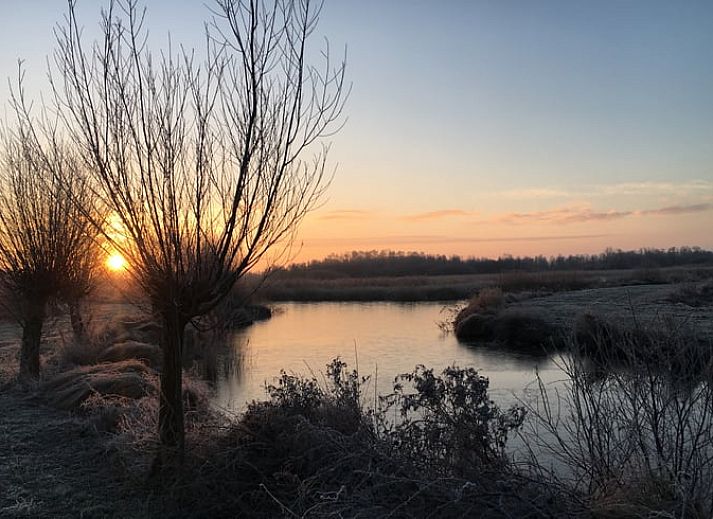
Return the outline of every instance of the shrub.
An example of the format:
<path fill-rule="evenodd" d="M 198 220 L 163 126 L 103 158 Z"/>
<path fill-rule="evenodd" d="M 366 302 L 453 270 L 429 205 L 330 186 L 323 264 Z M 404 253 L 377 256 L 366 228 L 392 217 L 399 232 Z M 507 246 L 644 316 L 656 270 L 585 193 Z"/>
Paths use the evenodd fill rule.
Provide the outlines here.
<path fill-rule="evenodd" d="M 522 309 L 503 308 L 501 299 L 497 299 L 492 293 L 486 293 L 485 298 L 477 298 L 457 315 L 453 323 L 453 327 L 456 337 L 462 341 L 496 342 L 507 347 L 541 353 L 543 348 L 552 344 L 557 335 L 556 329 L 537 313 Z M 502 295 L 499 291 L 493 293 Z"/>
<path fill-rule="evenodd" d="M 457 320 L 454 326 L 454 331 L 457 338 L 462 341 L 492 341 L 494 338 L 494 317 L 489 314 L 484 314 L 474 313 Z"/>
<path fill-rule="evenodd" d="M 668 371 L 676 377 L 699 379 L 713 358 L 710 344 L 701 338 L 684 323 L 680 323 L 660 316 L 652 323 L 641 323 L 632 315 L 633 326 L 627 327 L 619 323 L 606 320 L 600 316 L 588 312 L 579 316 L 575 323 L 571 350 L 588 362 L 592 362 L 608 370 L 631 365 L 662 371 Z"/>
<path fill-rule="evenodd" d="M 440 517 L 463 517 L 550 516 L 555 508 L 563 508 L 546 489 L 519 477 L 506 461 L 505 448 L 508 435 L 521 426 L 524 414 L 519 407 L 502 412 L 488 397 L 488 380 L 469 368 L 448 367 L 440 376 L 421 366 L 397 379 L 391 392 L 376 409 L 366 409 L 363 402 L 366 379 L 337 359 L 328 365 L 324 381 L 283 373 L 275 384 L 267 387 L 268 400 L 251 404 L 245 415 L 222 436 L 204 445 L 195 463 L 196 473 L 190 474 L 187 486 L 177 488 L 178 503 L 175 516 L 210 517 L 234 517 L 243 514 L 253 517 L 419 517 L 428 509 Z"/>
<path fill-rule="evenodd" d="M 379 433 L 385 433 L 391 448 L 400 455 L 404 456 L 422 471 L 448 477 L 476 476 L 486 465 L 504 462 L 504 450 L 509 433 L 521 426 L 524 418 L 524 409 L 515 407 L 504 413 L 488 397 L 489 381 L 472 368 L 447 367 L 439 377 L 431 370 L 419 364 L 413 372 L 396 377 L 392 394 L 381 399 L 386 406 L 380 418 L 387 416 L 393 407 L 400 413 L 400 419 L 392 425 L 381 419 Z"/>

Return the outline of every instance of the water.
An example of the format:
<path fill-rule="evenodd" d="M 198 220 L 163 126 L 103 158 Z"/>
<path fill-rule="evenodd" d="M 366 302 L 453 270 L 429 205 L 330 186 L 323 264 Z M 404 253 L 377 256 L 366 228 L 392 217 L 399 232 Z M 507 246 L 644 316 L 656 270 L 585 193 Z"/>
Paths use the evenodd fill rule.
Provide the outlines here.
<path fill-rule="evenodd" d="M 491 398 L 503 405 L 509 405 L 533 392 L 536 369 L 545 382 L 557 380 L 562 374 L 552 357 L 545 355 L 536 356 L 491 347 L 460 343 L 452 334 L 443 334 L 437 323 L 448 317 L 440 303 L 292 303 L 277 305 L 272 319 L 254 324 L 234 336 L 235 368 L 221 373 L 217 382 L 215 401 L 217 406 L 232 411 L 242 411 L 248 401 L 265 397 L 265 382 L 273 382 L 282 370 L 292 373 L 317 376 L 321 381 L 326 364 L 338 355 L 352 367 L 357 366 L 361 375 L 372 375 L 368 391 L 383 394 L 388 392 L 396 375 L 410 371 L 419 363 L 438 372 L 449 365 L 456 364 L 462 367 L 473 367 L 490 379 Z"/>

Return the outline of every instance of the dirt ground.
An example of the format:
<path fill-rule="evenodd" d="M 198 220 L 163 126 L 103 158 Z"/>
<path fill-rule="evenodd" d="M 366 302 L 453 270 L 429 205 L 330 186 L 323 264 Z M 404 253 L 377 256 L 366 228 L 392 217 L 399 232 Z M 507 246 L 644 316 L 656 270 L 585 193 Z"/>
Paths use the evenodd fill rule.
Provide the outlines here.
<path fill-rule="evenodd" d="M 52 408 L 37 400 L 31 388 L 22 390 L 14 381 L 17 373 L 19 331 L 15 325 L 2 321 L 0 325 L 0 518 L 68 518 L 151 518 L 148 501 L 134 487 L 121 481 L 121 477 L 116 473 L 104 440 L 89 422 Z M 54 321 L 48 331 L 46 342 L 58 341 L 66 330 L 66 323 Z M 51 371 L 51 365 L 42 367 Z"/>
<path fill-rule="evenodd" d="M 0 394 L 0 504 L 0 518 L 101 518 L 150 517 L 145 499 L 125 485 L 118 484 L 107 453 L 99 436 L 88 424 L 63 413 L 42 405 L 16 390 L 4 390 Z"/>

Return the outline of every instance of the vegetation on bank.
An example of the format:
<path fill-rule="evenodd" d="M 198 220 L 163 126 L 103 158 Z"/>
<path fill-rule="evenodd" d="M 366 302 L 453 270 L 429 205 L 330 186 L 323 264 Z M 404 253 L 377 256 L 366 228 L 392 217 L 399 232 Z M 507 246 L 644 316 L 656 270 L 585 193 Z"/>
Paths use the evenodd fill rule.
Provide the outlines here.
<path fill-rule="evenodd" d="M 681 323 L 648 329 L 636 326 L 630 330 L 623 330 L 604 321 L 590 317 L 580 324 L 568 350 L 559 360 L 565 379 L 564 387 L 549 387 L 540 381 L 536 399 L 527 406 L 529 417 L 523 435 L 532 461 L 541 477 L 584 498 L 590 513 L 596 517 L 652 517 L 705 518 L 713 516 L 713 353 L 710 341 L 698 341 Z M 544 467 L 542 459 L 552 459 L 550 467 Z"/>
<path fill-rule="evenodd" d="M 713 266 L 713 252 L 696 247 L 673 247 L 666 250 L 649 248 L 629 251 L 609 249 L 599 254 L 587 255 L 516 257 L 505 255 L 496 259 L 486 258 L 462 258 L 456 255 L 451 256 L 387 250 L 375 251 L 353 251 L 349 253 L 329 255 L 326 259 L 294 264 L 275 273 L 283 279 L 297 278 L 320 279 L 391 277 L 416 276 L 447 276 L 481 274 L 497 274 L 516 271 L 523 272 L 653 269 L 694 266 Z"/>
<path fill-rule="evenodd" d="M 544 318 L 536 313 L 507 308 L 506 297 L 500 288 L 487 288 L 480 291 L 462 308 L 457 312 L 452 324 L 453 331 L 458 339 L 462 341 L 473 341 L 489 343 L 494 342 L 518 350 L 541 352 L 548 348 L 552 348 L 559 331 L 547 323 Z"/>
<path fill-rule="evenodd" d="M 266 279 L 255 276 L 246 280 L 246 285 L 255 287 L 260 298 L 270 301 L 453 301 L 467 299 L 482 288 L 496 286 L 507 292 L 547 292 L 627 285 L 690 282 L 713 277 L 713 265 L 705 262 L 681 266 L 594 270 L 556 270 L 552 267 L 545 270 L 509 270 L 504 267 L 494 273 L 433 274 L 437 269 L 401 269 L 413 258 L 427 263 L 438 258 L 422 255 L 376 254 L 373 266 L 370 254 L 363 262 L 370 267 L 352 271 L 352 267 L 362 265 L 361 260 L 356 260 L 354 265 L 347 259 L 337 261 L 335 270 L 324 270 L 320 262 L 270 272 Z"/>
<path fill-rule="evenodd" d="M 671 323 L 684 323 L 691 344 L 700 344 L 713 339 L 713 328 L 706 316 L 710 315 L 707 309 L 713 304 L 713 279 L 660 286 L 647 285 L 597 288 L 592 290 L 565 292 L 535 288 L 516 290 L 512 288 L 505 290 L 500 287 L 487 287 L 479 290 L 465 303 L 449 308 L 448 316 L 440 325 L 447 332 L 453 332 L 458 339 L 464 342 L 485 345 L 492 344 L 538 355 L 560 348 L 572 333 L 578 334 L 579 343 L 590 348 L 589 356 L 597 355 L 591 342 L 605 340 L 610 343 L 646 343 L 645 338 L 651 329 L 675 325 Z M 515 284 L 518 288 L 528 286 L 519 281 Z"/>
<path fill-rule="evenodd" d="M 197 454 L 186 485 L 175 487 L 181 513 L 194 517 L 279 517 L 460 517 L 465 516 L 495 517 L 520 516 L 545 517 L 544 513 L 566 509 L 568 503 L 557 500 L 548 489 L 514 471 L 505 452 L 508 438 L 521 426 L 524 416 L 521 408 L 501 409 L 488 399 L 488 381 L 472 369 L 448 368 L 439 375 L 421 366 L 394 382 L 393 392 L 372 402 L 371 408 L 363 404 L 370 399 L 368 381 L 337 358 L 327 368 L 324 381 L 283 374 L 276 385 L 267 387 L 269 399 L 252 404 L 218 441 Z"/>

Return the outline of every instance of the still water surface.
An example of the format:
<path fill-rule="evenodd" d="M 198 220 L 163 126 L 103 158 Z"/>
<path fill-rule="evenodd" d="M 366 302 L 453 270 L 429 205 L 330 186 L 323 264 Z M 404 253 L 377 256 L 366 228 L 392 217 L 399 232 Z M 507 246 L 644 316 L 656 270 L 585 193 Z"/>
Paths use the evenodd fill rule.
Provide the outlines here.
<path fill-rule="evenodd" d="M 369 390 L 373 394 L 375 383 L 378 393 L 387 394 L 396 375 L 410 371 L 419 363 L 438 372 L 449 365 L 471 366 L 490 379 L 491 398 L 503 405 L 511 404 L 533 392 L 536 369 L 544 381 L 549 382 L 563 378 L 552 357 L 545 355 L 536 356 L 481 345 L 460 343 L 452 334 L 443 334 L 437 323 L 449 317 L 441 303 L 291 303 L 275 305 L 272 319 L 257 323 L 235 334 L 233 346 L 237 361 L 234 369 L 225 370 L 218 378 L 215 404 L 229 411 L 242 411 L 248 401 L 265 397 L 265 382 L 274 382 L 281 370 L 304 375 L 314 375 L 320 380 L 328 362 L 339 355 L 351 368 L 357 364 L 361 375 L 372 375 Z"/>

